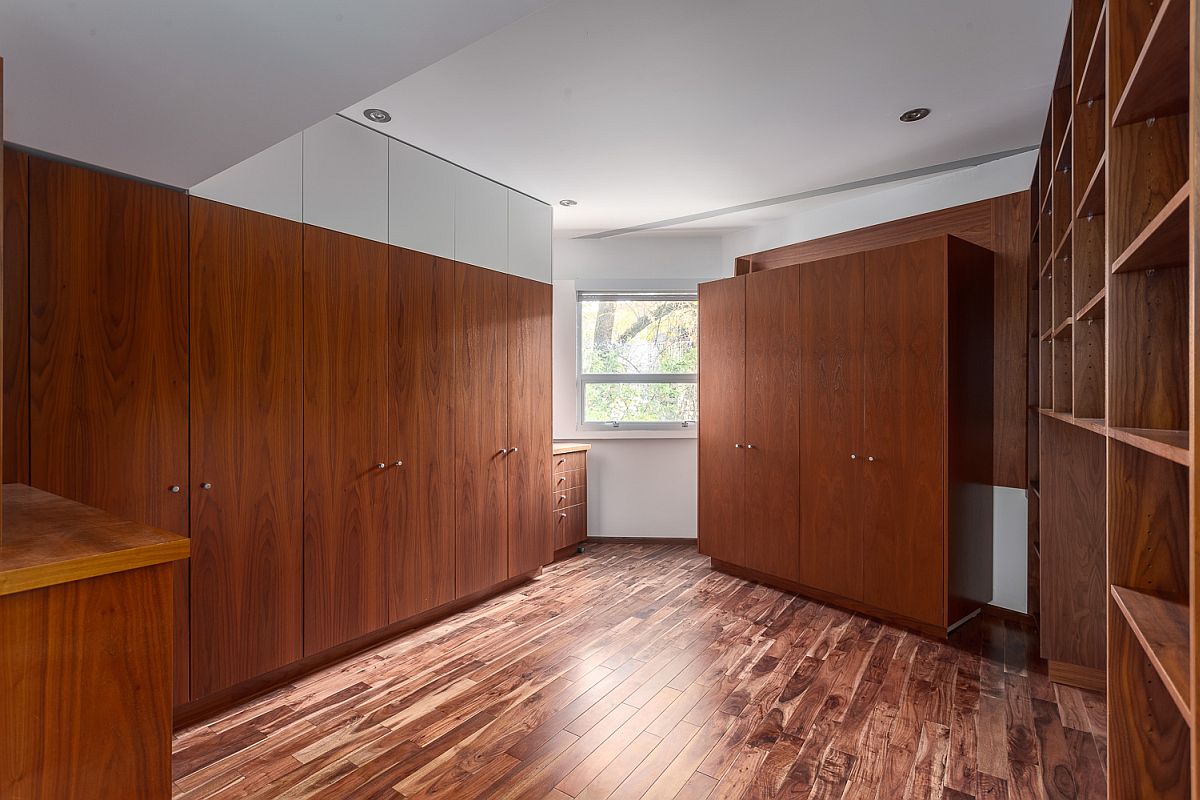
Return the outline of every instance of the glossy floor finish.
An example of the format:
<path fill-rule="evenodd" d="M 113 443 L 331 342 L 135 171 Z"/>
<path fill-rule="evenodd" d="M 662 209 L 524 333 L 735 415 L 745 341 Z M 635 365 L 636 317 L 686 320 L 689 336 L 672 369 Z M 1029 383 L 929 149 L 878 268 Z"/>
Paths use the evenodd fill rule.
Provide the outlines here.
<path fill-rule="evenodd" d="M 455 798 L 880 798 L 1101 798 L 1106 795 L 1103 697 L 1049 683 L 1031 635 L 1014 624 L 979 618 L 958 631 L 950 645 L 712 571 L 692 547 L 604 544 L 552 567 L 530 584 L 285 688 L 175 737 L 175 798 Z"/>

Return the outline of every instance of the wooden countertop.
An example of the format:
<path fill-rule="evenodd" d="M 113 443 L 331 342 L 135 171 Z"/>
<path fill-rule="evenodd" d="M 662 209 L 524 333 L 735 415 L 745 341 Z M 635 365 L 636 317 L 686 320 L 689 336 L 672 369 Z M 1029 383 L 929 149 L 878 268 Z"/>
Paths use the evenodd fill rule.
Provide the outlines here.
<path fill-rule="evenodd" d="M 0 596 L 187 558 L 191 543 L 187 538 L 148 526 L 124 520 L 100 510 L 21 484 L 3 485 L 3 529 L 0 533 Z"/>
<path fill-rule="evenodd" d="M 576 452 L 585 452 L 591 449 L 591 444 L 581 443 L 559 442 L 553 443 L 552 455 L 559 455 Z"/>

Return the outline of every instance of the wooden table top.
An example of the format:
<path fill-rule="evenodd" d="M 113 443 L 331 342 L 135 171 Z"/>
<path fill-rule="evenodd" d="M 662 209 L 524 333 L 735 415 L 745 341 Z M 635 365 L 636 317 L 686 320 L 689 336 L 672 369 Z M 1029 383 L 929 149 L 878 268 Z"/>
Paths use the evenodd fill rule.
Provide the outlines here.
<path fill-rule="evenodd" d="M 559 442 L 553 443 L 552 455 L 560 455 L 575 452 L 585 452 L 591 449 L 591 444 L 581 443 Z"/>
<path fill-rule="evenodd" d="M 187 558 L 190 550 L 190 539 L 149 526 L 125 520 L 95 508 L 21 484 L 3 485 L 3 529 L 0 533 L 0 596 Z"/>

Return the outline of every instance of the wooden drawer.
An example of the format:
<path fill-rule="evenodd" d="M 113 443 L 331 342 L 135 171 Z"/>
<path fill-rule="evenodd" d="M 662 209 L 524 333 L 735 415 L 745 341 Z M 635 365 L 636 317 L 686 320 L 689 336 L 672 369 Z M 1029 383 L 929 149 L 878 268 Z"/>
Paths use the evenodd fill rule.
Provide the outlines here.
<path fill-rule="evenodd" d="M 586 487 L 586 468 L 584 468 L 553 475 L 551 491 L 556 492 L 561 494 L 564 490 L 580 487 Z"/>
<path fill-rule="evenodd" d="M 554 549 L 557 550 L 575 545 L 583 541 L 587 535 L 587 504 L 580 504 L 558 511 L 553 511 L 554 537 Z"/>
<path fill-rule="evenodd" d="M 552 456 L 552 473 L 557 474 L 585 468 L 586 451 L 575 452 Z"/>
<path fill-rule="evenodd" d="M 586 486 L 566 489 L 552 494 L 552 510 L 562 510 L 586 502 Z"/>

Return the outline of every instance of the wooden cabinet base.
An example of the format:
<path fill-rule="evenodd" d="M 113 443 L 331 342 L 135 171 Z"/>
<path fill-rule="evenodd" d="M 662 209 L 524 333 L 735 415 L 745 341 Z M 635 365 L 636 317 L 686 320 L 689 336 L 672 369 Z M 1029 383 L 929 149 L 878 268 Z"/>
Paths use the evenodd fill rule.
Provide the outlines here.
<path fill-rule="evenodd" d="M 1051 660 L 1047 662 L 1049 679 L 1054 683 L 1062 684 L 1103 693 L 1106 689 L 1106 670 L 1086 667 L 1064 662 Z"/>
<path fill-rule="evenodd" d="M 174 726 L 176 730 L 207 719 L 223 711 L 256 698 L 277 688 L 329 665 L 342 661 L 409 631 L 438 621 L 537 577 L 542 572 L 540 568 L 512 578 L 482 590 L 455 600 L 332 648 L 316 653 L 278 669 L 190 703 L 178 706 L 174 709 Z"/>
<path fill-rule="evenodd" d="M 712 568 L 727 574 L 810 598 L 857 613 L 872 617 L 893 625 L 909 629 L 930 637 L 944 640 L 948 638 L 948 629 L 906 618 L 893 613 L 817 589 L 785 580 L 726 562 L 710 558 Z"/>
<path fill-rule="evenodd" d="M 171 796 L 170 768 L 172 600 L 173 565 L 167 563 L 55 585 L 0 597 L 0 683 L 4 693 L 0 733 L 0 797 L 24 800 L 132 800 Z"/>

